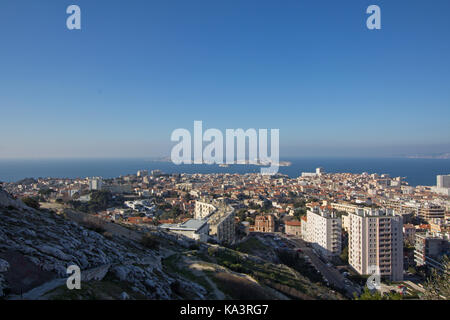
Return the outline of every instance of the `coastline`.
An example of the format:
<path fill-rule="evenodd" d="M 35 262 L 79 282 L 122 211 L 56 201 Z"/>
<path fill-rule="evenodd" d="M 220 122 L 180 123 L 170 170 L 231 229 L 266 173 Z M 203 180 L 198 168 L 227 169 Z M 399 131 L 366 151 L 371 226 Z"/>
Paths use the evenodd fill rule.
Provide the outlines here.
<path fill-rule="evenodd" d="M 166 173 L 183 173 L 190 174 L 199 173 L 208 174 L 219 173 L 235 174 L 256 173 L 260 172 L 261 165 L 236 164 L 225 167 L 204 164 L 198 165 L 176 165 L 170 162 L 164 162 L 145 159 L 27 159 L 0 159 L 0 181 L 11 182 L 26 178 L 53 177 L 60 178 L 73 178 L 99 176 L 110 178 L 132 174 L 136 174 L 137 170 L 147 169 L 152 170 L 160 170 Z M 279 173 L 294 178 L 300 176 L 302 172 L 312 172 L 318 167 L 323 167 L 325 172 L 336 173 L 361 173 L 365 172 L 405 177 L 407 182 L 413 186 L 422 185 L 431 186 L 436 184 L 436 175 L 450 173 L 450 159 L 419 159 L 397 158 L 298 158 L 289 160 L 291 166 L 280 166 Z"/>

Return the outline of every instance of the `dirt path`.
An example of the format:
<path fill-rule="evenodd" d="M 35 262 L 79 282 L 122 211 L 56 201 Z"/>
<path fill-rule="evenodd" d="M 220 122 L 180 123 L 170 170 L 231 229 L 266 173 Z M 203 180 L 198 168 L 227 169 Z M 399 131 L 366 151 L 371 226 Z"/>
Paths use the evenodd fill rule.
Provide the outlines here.
<path fill-rule="evenodd" d="M 217 288 L 216 284 L 202 271 L 207 270 L 209 270 L 215 272 L 215 268 L 197 263 L 191 263 L 191 264 L 188 262 L 189 269 L 193 272 L 195 276 L 201 277 L 213 288 L 213 292 L 217 300 L 225 300 L 226 298 L 225 294 Z"/>
<path fill-rule="evenodd" d="M 22 295 L 15 295 L 10 297 L 9 300 L 38 300 L 45 296 L 49 292 L 58 287 L 65 285 L 67 280 L 66 278 L 57 278 L 49 281 L 39 286 L 34 288 L 27 292 Z M 112 265 L 109 264 L 82 271 L 81 272 L 81 283 L 93 280 L 101 280 L 105 276 L 111 266 Z"/>

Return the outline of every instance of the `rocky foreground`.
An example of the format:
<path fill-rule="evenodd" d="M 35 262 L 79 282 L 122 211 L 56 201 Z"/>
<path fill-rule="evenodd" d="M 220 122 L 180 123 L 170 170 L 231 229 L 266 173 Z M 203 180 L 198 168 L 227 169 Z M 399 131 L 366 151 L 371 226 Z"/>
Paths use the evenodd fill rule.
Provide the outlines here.
<path fill-rule="evenodd" d="M 165 232 L 132 230 L 116 224 L 99 225 L 88 223 L 74 213 L 58 214 L 48 210 L 36 210 L 28 207 L 0 189 L 0 299 L 225 299 L 339 299 L 343 297 L 285 265 L 224 247 L 196 242 L 190 239 Z M 67 268 L 72 265 L 80 266 L 81 272 L 81 290 L 68 290 L 66 283 L 68 277 Z"/>
<path fill-rule="evenodd" d="M 192 294 L 198 298 L 202 298 L 202 288 L 195 288 L 196 285 L 179 279 L 175 279 L 162 270 L 161 259 L 167 252 L 147 248 L 138 241 L 134 241 L 122 236 L 104 234 L 91 230 L 52 212 L 33 210 L 0 189 L 0 298 L 25 297 L 33 299 L 52 298 L 52 292 L 45 292 L 46 285 L 54 292 L 53 298 L 59 298 L 64 293 L 65 280 L 68 276 L 67 267 L 71 265 L 78 265 L 82 271 L 82 279 L 94 282 L 102 281 L 106 276 L 114 286 L 114 290 L 94 291 L 98 298 L 132 298 L 165 299 L 176 298 L 171 288 L 175 282 L 187 289 L 193 288 Z M 43 290 L 34 290 L 40 294 L 33 296 L 32 289 L 43 288 Z M 188 242 L 182 241 L 180 245 L 189 246 Z M 62 286 L 53 289 L 55 283 Z M 174 236 L 173 241 L 179 241 Z M 175 248 L 179 245 L 174 243 Z"/>

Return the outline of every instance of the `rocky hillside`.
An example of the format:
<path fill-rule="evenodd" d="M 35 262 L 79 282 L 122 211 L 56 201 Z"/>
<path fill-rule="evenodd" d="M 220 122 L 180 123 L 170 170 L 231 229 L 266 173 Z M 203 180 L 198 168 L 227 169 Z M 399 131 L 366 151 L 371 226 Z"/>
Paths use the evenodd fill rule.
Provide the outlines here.
<path fill-rule="evenodd" d="M 168 275 L 162 270 L 161 259 L 165 250 L 148 249 L 138 241 L 131 240 L 123 236 L 118 236 L 91 230 L 52 212 L 38 211 L 27 207 L 19 201 L 13 199 L 5 192 L 0 189 L 0 297 L 23 297 L 33 299 L 58 297 L 67 294 L 64 281 L 57 281 L 68 277 L 66 272 L 69 265 L 78 265 L 84 274 L 92 274 L 88 282 L 82 282 L 82 290 L 76 294 L 94 295 L 98 298 L 136 298 L 165 299 L 178 298 L 173 293 L 171 287 L 174 282 L 187 288 L 192 287 L 191 283 L 178 280 Z M 96 282 L 102 282 L 103 286 L 108 285 L 110 290 L 95 289 L 84 293 Z M 201 290 L 194 290 L 193 297 L 202 298 Z"/>
<path fill-rule="evenodd" d="M 82 214 L 71 212 L 62 215 L 46 210 L 33 210 L 0 189 L 0 299 L 228 299 L 340 299 L 339 295 L 332 293 L 326 288 L 284 265 L 280 265 L 248 254 L 214 245 L 201 244 L 181 236 L 158 231 L 136 231 L 114 223 L 96 224 L 84 219 Z M 67 269 L 71 265 L 78 265 L 82 272 L 81 290 L 69 290 L 66 285 Z"/>

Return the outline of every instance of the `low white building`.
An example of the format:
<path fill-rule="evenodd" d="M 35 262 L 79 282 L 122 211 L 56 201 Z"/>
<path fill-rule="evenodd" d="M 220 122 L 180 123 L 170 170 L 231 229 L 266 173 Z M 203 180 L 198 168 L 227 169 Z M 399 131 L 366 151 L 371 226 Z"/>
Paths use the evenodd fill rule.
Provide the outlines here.
<path fill-rule="evenodd" d="M 175 233 L 183 235 L 192 239 L 204 242 L 208 241 L 209 228 L 207 222 L 202 220 L 191 219 L 181 224 L 164 224 L 160 226 L 160 228 Z"/>

